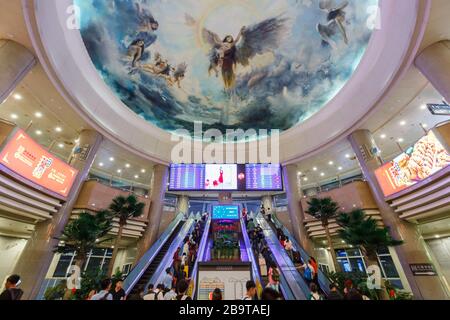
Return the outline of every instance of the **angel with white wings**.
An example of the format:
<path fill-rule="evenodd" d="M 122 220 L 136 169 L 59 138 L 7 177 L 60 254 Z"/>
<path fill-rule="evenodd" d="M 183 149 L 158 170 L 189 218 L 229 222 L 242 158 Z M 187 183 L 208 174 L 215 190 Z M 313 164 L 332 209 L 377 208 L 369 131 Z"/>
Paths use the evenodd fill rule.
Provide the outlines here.
<path fill-rule="evenodd" d="M 236 38 L 230 35 L 225 36 L 223 39 L 217 34 L 211 31 L 206 28 L 202 28 L 201 35 L 204 42 L 208 44 L 211 48 L 209 56 L 210 60 L 210 66 L 208 72 L 214 71 L 217 77 L 220 69 L 226 91 L 227 90 L 234 88 L 236 83 L 236 75 L 235 70 L 237 65 L 248 66 L 250 62 L 256 55 L 274 51 L 280 44 L 286 30 L 286 23 L 287 19 L 279 16 L 267 19 L 261 22 L 247 27 L 243 27 Z M 193 18 L 186 14 L 186 23 L 190 26 L 195 26 L 197 21 Z"/>

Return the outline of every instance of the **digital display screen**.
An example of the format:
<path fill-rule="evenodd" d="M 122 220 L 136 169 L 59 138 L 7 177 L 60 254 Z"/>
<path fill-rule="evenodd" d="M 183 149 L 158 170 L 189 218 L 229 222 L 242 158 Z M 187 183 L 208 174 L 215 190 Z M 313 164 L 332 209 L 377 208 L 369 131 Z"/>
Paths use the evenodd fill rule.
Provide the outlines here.
<path fill-rule="evenodd" d="M 64 197 L 68 196 L 78 172 L 76 169 L 54 156 L 37 143 L 22 130 L 17 130 L 12 136 L 9 141 L 0 154 L 0 163 L 10 170 L 18 174 L 22 177 L 50 191 L 58 194 Z"/>
<path fill-rule="evenodd" d="M 246 184 L 246 190 L 283 190 L 281 168 L 279 164 L 248 164 L 245 166 Z"/>
<path fill-rule="evenodd" d="M 213 206 L 212 215 L 212 219 L 215 220 L 238 220 L 240 219 L 239 210 L 239 206 L 235 205 L 222 205 L 218 206 Z"/>
<path fill-rule="evenodd" d="M 205 190 L 237 190 L 237 165 L 229 164 L 222 165 L 220 164 L 205 164 Z"/>
<path fill-rule="evenodd" d="M 178 164 L 172 164 L 170 168 L 169 191 L 256 191 L 260 190 L 267 191 L 283 191 L 283 186 L 281 168 L 280 164 Z"/>

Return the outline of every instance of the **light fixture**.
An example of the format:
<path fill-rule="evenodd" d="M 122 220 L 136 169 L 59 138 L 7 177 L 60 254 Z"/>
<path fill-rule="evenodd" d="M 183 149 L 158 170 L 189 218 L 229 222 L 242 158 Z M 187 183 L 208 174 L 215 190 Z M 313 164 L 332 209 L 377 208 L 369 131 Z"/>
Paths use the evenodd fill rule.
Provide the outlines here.
<path fill-rule="evenodd" d="M 104 165 L 103 161 L 102 163 L 101 161 L 99 164 L 100 167 L 103 167 Z"/>
<path fill-rule="evenodd" d="M 16 114 L 11 114 L 10 118 L 11 116 L 11 119 L 17 120 L 15 119 L 18 119 L 18 115 Z"/>
<path fill-rule="evenodd" d="M 13 98 L 17 100 L 22 100 L 23 99 L 22 95 L 18 94 L 15 94 L 14 93 Z"/>
<path fill-rule="evenodd" d="M 306 182 L 307 180 L 308 182 L 308 178 L 306 176 L 303 180 Z"/>
<path fill-rule="evenodd" d="M 427 109 L 427 106 L 424 104 L 420 106 L 420 109 L 423 110 Z"/>
<path fill-rule="evenodd" d="M 325 173 L 321 172 L 320 174 L 322 177 L 325 176 Z"/>
<path fill-rule="evenodd" d="M 146 173 L 146 170 L 145 169 L 141 169 L 141 173 Z"/>
<path fill-rule="evenodd" d="M 139 179 L 139 175 L 135 175 L 134 177 L 135 179 Z"/>
<path fill-rule="evenodd" d="M 427 128 L 429 126 L 426 124 L 421 124 L 423 128 Z"/>
<path fill-rule="evenodd" d="M 313 167 L 313 171 L 317 171 L 318 170 L 317 167 Z"/>
<path fill-rule="evenodd" d="M 34 114 L 36 118 L 42 118 L 43 114 L 40 112 L 35 112 L 35 114 Z"/>
<path fill-rule="evenodd" d="M 347 159 L 350 158 L 350 154 L 346 154 L 345 156 Z"/>
<path fill-rule="evenodd" d="M 439 237 L 440 239 L 440 235 L 435 235 L 434 237 L 438 239 Z"/>
<path fill-rule="evenodd" d="M 110 157 L 109 160 L 109 161 L 113 162 L 115 160 L 114 157 Z"/>
<path fill-rule="evenodd" d="M 118 173 L 120 174 L 122 171 L 121 169 L 118 169 L 117 172 Z"/>
<path fill-rule="evenodd" d="M 403 138 L 399 138 L 397 141 L 400 143 L 404 142 L 404 139 Z"/>
<path fill-rule="evenodd" d="M 406 121 L 402 120 L 401 122 L 400 120 L 400 125 L 402 126 L 406 125 Z"/>
<path fill-rule="evenodd" d="M 55 130 L 57 132 L 62 132 L 62 128 L 60 127 L 56 127 Z"/>
<path fill-rule="evenodd" d="M 302 172 L 301 172 L 296 173 L 300 176 L 301 174 L 302 176 Z"/>
<path fill-rule="evenodd" d="M 78 137 L 77 139 L 73 141 L 77 144 L 81 141 L 80 140 Z"/>
<path fill-rule="evenodd" d="M 339 166 L 341 167 L 338 167 L 338 170 L 341 171 L 343 170 L 343 167 Z"/>
<path fill-rule="evenodd" d="M 130 164 L 126 163 L 128 164 L 125 164 L 126 169 L 127 168 L 130 168 Z"/>
<path fill-rule="evenodd" d="M 333 165 L 335 163 L 333 161 L 329 161 L 329 165 Z"/>
<path fill-rule="evenodd" d="M 381 134 L 380 137 L 381 139 L 385 139 L 387 137 L 386 134 Z"/>
<path fill-rule="evenodd" d="M 63 143 L 59 143 L 58 146 L 60 149 L 63 149 L 65 145 Z"/>
<path fill-rule="evenodd" d="M 35 131 L 36 135 L 42 135 L 42 131 L 41 130 L 37 130 Z"/>

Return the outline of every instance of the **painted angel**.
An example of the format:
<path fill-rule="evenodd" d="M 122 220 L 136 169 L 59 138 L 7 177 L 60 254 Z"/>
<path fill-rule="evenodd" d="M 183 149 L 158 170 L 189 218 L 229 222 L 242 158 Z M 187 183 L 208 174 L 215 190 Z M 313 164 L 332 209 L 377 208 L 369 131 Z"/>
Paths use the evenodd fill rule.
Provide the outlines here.
<path fill-rule="evenodd" d="M 204 42 L 208 44 L 211 48 L 209 56 L 210 61 L 209 74 L 213 71 L 218 75 L 220 70 L 226 91 L 227 90 L 234 88 L 236 83 L 236 75 L 235 70 L 237 65 L 248 66 L 251 60 L 257 55 L 273 51 L 278 48 L 286 30 L 286 23 L 287 19 L 279 16 L 267 19 L 259 23 L 246 27 L 242 27 L 236 39 L 231 35 L 226 35 L 223 39 L 217 34 L 203 27 L 201 33 Z M 191 17 L 186 15 L 186 24 L 193 26 L 197 22 Z"/>
<path fill-rule="evenodd" d="M 342 36 L 345 44 L 348 44 L 348 39 L 347 32 L 345 27 L 346 15 L 344 9 L 348 6 L 349 2 L 345 1 L 338 5 L 335 4 L 334 0 L 320 0 L 319 5 L 320 9 L 327 12 L 327 24 L 317 24 L 317 29 L 323 41 L 331 46 L 335 46 L 334 41 L 330 38 L 334 35 L 339 32 Z"/>

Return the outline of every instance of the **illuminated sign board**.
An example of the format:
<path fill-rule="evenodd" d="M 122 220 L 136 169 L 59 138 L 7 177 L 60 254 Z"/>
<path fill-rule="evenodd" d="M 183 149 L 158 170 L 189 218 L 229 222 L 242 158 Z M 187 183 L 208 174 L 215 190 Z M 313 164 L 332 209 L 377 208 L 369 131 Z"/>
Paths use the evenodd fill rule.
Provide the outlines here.
<path fill-rule="evenodd" d="M 401 191 L 427 178 L 446 167 L 450 164 L 450 155 L 438 140 L 432 131 L 422 138 L 413 146 L 390 162 L 384 165 L 374 172 L 385 196 L 389 196 Z"/>
<path fill-rule="evenodd" d="M 427 106 L 430 111 L 433 115 L 450 115 L 450 106 L 445 101 L 441 104 L 427 104 Z"/>
<path fill-rule="evenodd" d="M 22 130 L 17 130 L 0 153 L 0 164 L 28 180 L 46 189 L 62 196 L 67 197 L 78 173 L 78 171 L 54 156 L 33 140 Z"/>

